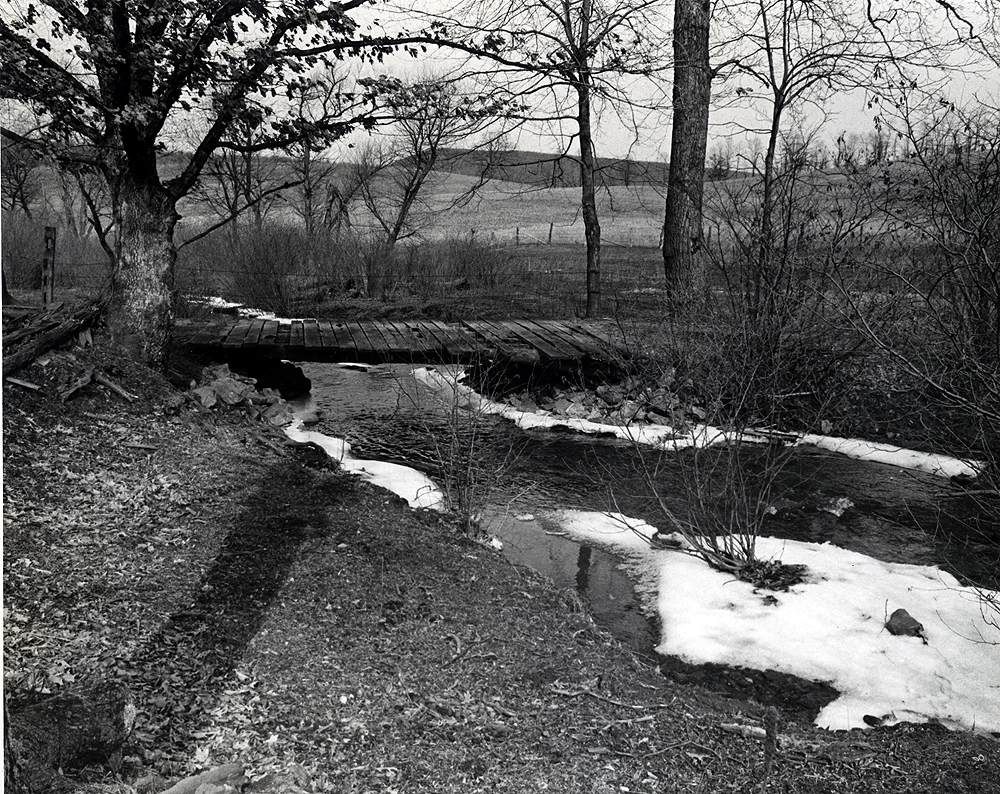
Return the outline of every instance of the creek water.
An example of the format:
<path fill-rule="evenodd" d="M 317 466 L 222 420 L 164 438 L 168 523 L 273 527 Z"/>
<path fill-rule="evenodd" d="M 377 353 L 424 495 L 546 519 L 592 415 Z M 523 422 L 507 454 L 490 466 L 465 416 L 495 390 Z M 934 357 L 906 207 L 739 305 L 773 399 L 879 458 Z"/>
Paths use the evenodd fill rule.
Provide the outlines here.
<path fill-rule="evenodd" d="M 638 452 L 626 442 L 554 431 L 521 431 L 498 419 L 487 417 L 459 446 L 474 443 L 487 458 L 481 467 L 490 480 L 483 526 L 503 542 L 503 553 L 514 562 L 531 567 L 560 586 L 576 588 L 598 623 L 638 652 L 653 656 L 657 627 L 644 613 L 632 584 L 612 555 L 562 537 L 552 517 L 561 508 L 619 512 L 666 528 L 662 510 L 646 488 L 644 473 L 658 465 L 657 481 L 674 509 L 683 514 L 688 451 L 676 453 Z M 765 526 L 765 534 L 791 539 L 833 544 L 886 561 L 940 566 L 967 582 L 997 589 L 1000 566 L 996 543 L 986 539 L 997 528 L 984 525 L 973 497 L 945 478 L 802 447 L 785 456 L 770 496 L 778 510 Z M 299 365 L 312 382 L 311 404 L 320 410 L 323 419 L 311 429 L 349 441 L 354 457 L 408 465 L 440 483 L 444 478 L 442 447 L 451 437 L 454 407 L 413 378 L 408 365 L 390 365 L 358 369 L 329 364 L 303 363 Z M 838 515 L 829 509 L 845 498 L 853 505 Z"/>

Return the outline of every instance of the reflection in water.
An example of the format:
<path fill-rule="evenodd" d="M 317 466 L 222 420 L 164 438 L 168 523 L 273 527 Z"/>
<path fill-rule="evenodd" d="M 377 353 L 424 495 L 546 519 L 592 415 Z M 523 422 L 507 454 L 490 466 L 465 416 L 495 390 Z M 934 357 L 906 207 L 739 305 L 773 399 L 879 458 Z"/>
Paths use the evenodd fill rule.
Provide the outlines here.
<path fill-rule="evenodd" d="M 643 483 L 641 455 L 659 464 L 661 482 L 674 510 L 685 511 L 682 458 L 688 451 L 665 457 L 650 449 L 638 452 L 625 442 L 549 431 L 517 432 L 519 452 L 500 487 L 491 494 L 492 505 L 485 515 L 484 528 L 504 541 L 507 558 L 531 567 L 561 586 L 574 587 L 585 597 L 596 619 L 639 651 L 649 651 L 655 637 L 648 620 L 641 614 L 630 580 L 617 568 L 616 559 L 598 549 L 587 548 L 554 534 L 530 513 L 542 516 L 560 508 L 620 512 L 661 526 L 662 514 Z M 963 579 L 996 588 L 1000 564 L 995 546 L 962 529 L 975 507 L 948 480 L 928 474 L 854 460 L 816 449 L 797 448 L 779 479 L 774 501 L 779 510 L 767 525 L 766 534 L 813 542 L 828 542 L 890 562 L 940 565 Z M 406 365 L 377 366 L 360 371 L 327 364 L 301 364 L 313 384 L 313 402 L 325 415 L 317 430 L 350 441 L 357 456 L 408 465 L 439 481 L 443 474 L 432 441 L 448 437 L 450 407 L 438 395 L 414 381 Z M 493 426 L 498 445 L 510 445 L 511 428 L 497 419 L 486 417 L 485 439 Z M 855 506 L 839 517 L 823 510 L 824 505 L 844 496 Z"/>

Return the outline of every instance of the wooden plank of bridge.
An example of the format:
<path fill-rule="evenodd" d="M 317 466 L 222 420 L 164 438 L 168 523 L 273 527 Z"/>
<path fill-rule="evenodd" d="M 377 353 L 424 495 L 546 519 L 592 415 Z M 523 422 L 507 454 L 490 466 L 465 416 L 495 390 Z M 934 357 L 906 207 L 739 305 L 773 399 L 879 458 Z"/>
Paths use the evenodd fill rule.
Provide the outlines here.
<path fill-rule="evenodd" d="M 378 348 L 371 340 L 374 335 L 377 340 L 376 332 L 370 327 L 374 324 L 370 321 L 349 322 L 349 328 L 359 353 L 370 359 L 378 353 Z M 372 335 L 367 332 L 372 329 Z"/>
<path fill-rule="evenodd" d="M 413 349 L 412 337 L 405 325 L 391 321 L 385 320 L 378 322 L 379 329 L 386 343 L 386 351 L 389 355 L 398 356 L 406 356 L 412 353 Z"/>
<path fill-rule="evenodd" d="M 293 320 L 291 324 L 290 335 L 290 347 L 301 349 L 305 347 L 305 335 L 304 322 L 301 320 Z"/>
<path fill-rule="evenodd" d="M 579 350 L 581 355 L 603 361 L 613 362 L 622 359 L 621 354 L 615 351 L 612 345 L 607 341 L 586 331 L 584 327 L 574 324 L 551 321 L 539 321 L 539 325 L 557 335 Z"/>
<path fill-rule="evenodd" d="M 593 358 L 597 352 L 591 342 L 583 340 L 571 329 L 565 323 L 558 321 L 538 321 L 537 325 L 555 338 L 559 339 L 573 351 L 577 357 L 584 358 L 588 357 Z"/>
<path fill-rule="evenodd" d="M 444 340 L 432 323 L 423 320 L 419 321 L 408 321 L 400 324 L 406 328 L 410 341 L 425 360 L 450 360 L 450 355 Z"/>
<path fill-rule="evenodd" d="M 287 322 L 280 322 L 278 328 L 277 337 L 276 335 L 275 343 L 278 348 L 285 349 L 290 346 L 291 334 L 291 324 Z"/>
<path fill-rule="evenodd" d="M 270 348 L 276 346 L 280 325 L 276 320 L 266 320 L 262 329 L 257 343 L 258 347 L 265 348 Z"/>
<path fill-rule="evenodd" d="M 338 321 L 336 322 L 325 322 L 322 326 L 324 345 L 327 349 L 333 348 L 353 357 L 357 357 L 358 349 L 354 341 L 348 323 Z"/>
<path fill-rule="evenodd" d="M 225 348 L 241 348 L 245 338 L 253 323 L 252 320 L 247 319 L 240 320 L 230 329 L 228 334 L 222 339 L 222 346 Z"/>
<path fill-rule="evenodd" d="M 213 321 L 203 325 L 193 326 L 187 324 L 179 325 L 175 333 L 188 344 L 196 347 L 221 345 L 223 338 L 230 331 L 230 326 L 221 324 Z M 189 330 L 193 327 L 193 331 Z"/>
<path fill-rule="evenodd" d="M 611 361 L 620 361 L 624 356 L 624 351 L 618 348 L 606 337 L 593 332 L 586 324 L 567 324 L 566 328 L 574 334 L 574 339 L 582 346 L 587 346 L 597 354 Z"/>
<path fill-rule="evenodd" d="M 264 330 L 265 324 L 265 320 L 259 318 L 254 320 L 244 340 L 243 347 L 256 347 Z"/>
<path fill-rule="evenodd" d="M 484 320 L 483 323 L 488 324 L 501 339 L 504 349 L 513 353 L 522 352 L 526 348 L 532 350 L 536 358 L 543 352 L 539 347 L 538 340 L 530 338 L 528 334 L 522 328 L 511 321 Z"/>
<path fill-rule="evenodd" d="M 577 359 L 579 357 L 576 350 L 545 329 L 530 321 L 512 320 L 506 323 L 528 344 L 535 347 L 544 355 L 551 359 L 556 361 Z"/>
<path fill-rule="evenodd" d="M 467 361 L 483 351 L 483 346 L 477 343 L 473 335 L 466 330 L 457 325 L 449 324 L 434 320 L 426 320 L 421 323 L 432 333 L 448 354 L 450 358 L 462 361 Z"/>
<path fill-rule="evenodd" d="M 495 327 L 490 321 L 481 320 L 463 321 L 462 325 L 478 337 L 485 340 L 487 346 L 505 354 L 510 354 L 511 335 L 504 329 Z"/>
<path fill-rule="evenodd" d="M 318 321 L 314 319 L 309 319 L 304 322 L 303 334 L 304 338 L 304 347 L 303 352 L 305 356 L 315 355 L 321 353 L 324 346 L 320 326 Z"/>

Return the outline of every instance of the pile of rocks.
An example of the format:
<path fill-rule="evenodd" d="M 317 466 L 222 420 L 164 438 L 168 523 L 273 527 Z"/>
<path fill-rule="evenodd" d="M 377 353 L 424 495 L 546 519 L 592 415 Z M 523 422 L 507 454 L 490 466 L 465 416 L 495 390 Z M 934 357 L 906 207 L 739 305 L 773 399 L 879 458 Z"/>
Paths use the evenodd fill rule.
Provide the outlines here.
<path fill-rule="evenodd" d="M 597 386 L 594 390 L 575 388 L 557 388 L 542 394 L 523 391 L 505 398 L 509 404 L 523 411 L 547 411 L 555 415 L 581 419 L 603 424 L 626 425 L 640 423 L 648 423 L 680 428 L 692 422 L 704 421 L 706 414 L 704 409 L 682 398 L 676 389 L 672 388 L 672 377 L 668 375 L 653 383 L 636 378 L 630 378 L 617 384 Z"/>
<path fill-rule="evenodd" d="M 276 427 L 287 424 L 293 420 L 293 411 L 275 388 L 257 389 L 257 379 L 233 373 L 227 364 L 205 367 L 198 378 L 192 381 L 188 391 L 173 396 L 167 406 L 168 411 L 176 412 L 185 404 L 190 402 L 203 409 L 241 408 Z"/>

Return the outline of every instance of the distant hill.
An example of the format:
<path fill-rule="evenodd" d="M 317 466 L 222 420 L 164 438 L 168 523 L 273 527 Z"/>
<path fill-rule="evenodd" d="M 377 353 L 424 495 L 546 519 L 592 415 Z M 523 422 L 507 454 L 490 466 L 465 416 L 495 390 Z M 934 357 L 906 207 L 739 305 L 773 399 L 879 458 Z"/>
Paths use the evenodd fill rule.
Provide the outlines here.
<path fill-rule="evenodd" d="M 537 187 L 572 187 L 580 184 L 578 159 L 573 156 L 522 150 L 490 151 L 482 148 L 474 149 L 453 148 L 441 150 L 437 166 L 437 171 L 525 184 Z M 598 158 L 598 181 L 605 186 L 643 184 L 665 184 L 668 167 L 666 163 L 612 158 Z"/>

